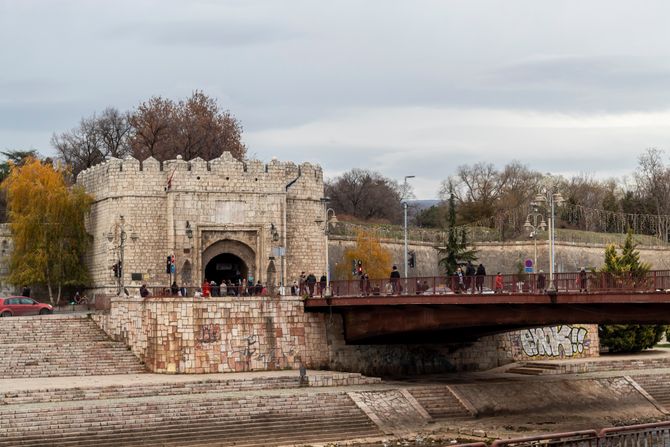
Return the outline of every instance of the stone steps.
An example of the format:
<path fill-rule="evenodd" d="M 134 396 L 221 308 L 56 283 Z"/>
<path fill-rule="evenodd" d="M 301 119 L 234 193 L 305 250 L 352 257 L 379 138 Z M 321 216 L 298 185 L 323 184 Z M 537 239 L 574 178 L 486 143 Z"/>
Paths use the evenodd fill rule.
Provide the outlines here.
<path fill-rule="evenodd" d="M 435 386 L 427 386 L 407 388 L 410 393 L 428 413 L 432 418 L 437 420 L 444 419 L 457 419 L 470 418 L 471 416 L 468 411 L 454 395 L 448 387 L 443 385 L 437 385 Z"/>
<path fill-rule="evenodd" d="M 10 438 L 0 441 L 0 446 L 36 446 L 53 445 L 64 446 L 87 445 L 104 446 L 131 445 L 175 445 L 179 446 L 218 443 L 217 445 L 280 445 L 285 443 L 312 442 L 319 442 L 375 436 L 380 435 L 370 421 L 363 421 L 341 415 L 335 415 L 339 424 L 333 424 L 332 420 L 311 420 L 301 419 L 299 429 L 294 425 L 296 421 L 292 419 L 239 424 L 209 422 L 198 424 L 189 423 L 173 424 L 169 427 L 162 426 L 146 427 L 141 430 L 113 430 L 98 429 L 93 432 L 84 432 L 67 436 L 50 436 L 46 444 L 44 437 Z"/>
<path fill-rule="evenodd" d="M 95 446 L 174 445 L 194 445 L 224 440 L 220 445 L 277 445 L 296 442 L 319 442 L 381 435 L 379 430 L 345 393 L 318 393 L 295 396 L 261 396 L 227 397 L 216 394 L 203 395 L 196 399 L 171 397 L 164 399 L 131 399 L 112 401 L 102 407 L 99 402 L 89 405 L 13 405 L 0 411 L 0 418 L 3 422 L 0 432 L 0 446 L 40 446 L 53 445 L 64 446 L 87 445 Z"/>
<path fill-rule="evenodd" d="M 636 376 L 632 378 L 661 405 L 666 409 L 670 409 L 670 375 L 667 375 L 652 375 Z"/>
<path fill-rule="evenodd" d="M 211 380 L 182 383 L 169 383 L 147 384 L 139 386 L 134 385 L 76 388 L 65 388 L 33 390 L 7 393 L 0 397 L 0 404 L 7 405 L 52 402 L 67 402 L 91 400 L 100 400 L 134 398 L 156 396 L 204 394 L 214 392 L 230 392 L 295 388 L 300 387 L 299 378 L 295 377 L 284 377 L 275 379 L 265 378 L 253 381 L 249 380 L 237 381 L 224 380 L 210 381 Z"/>
<path fill-rule="evenodd" d="M 145 372 L 144 366 L 126 347 L 123 343 L 111 341 L 95 322 L 85 315 L 50 315 L 46 316 L 0 318 L 0 358 L 4 359 L 0 364 L 0 378 L 52 377 L 124 374 L 135 374 Z"/>

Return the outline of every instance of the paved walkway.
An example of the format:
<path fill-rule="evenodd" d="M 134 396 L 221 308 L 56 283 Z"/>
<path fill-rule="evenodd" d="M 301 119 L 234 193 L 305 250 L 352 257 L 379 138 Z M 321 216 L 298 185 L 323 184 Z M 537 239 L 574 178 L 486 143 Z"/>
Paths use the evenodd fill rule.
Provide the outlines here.
<path fill-rule="evenodd" d="M 381 385 L 363 385 L 369 387 L 378 387 L 423 385 L 431 383 L 456 384 L 485 381 L 551 381 L 620 376 L 664 374 L 670 374 L 670 350 L 663 348 L 630 355 L 607 355 L 595 358 L 588 358 L 564 360 L 544 360 L 540 363 L 568 364 L 573 363 L 624 361 L 637 360 L 642 361 L 663 358 L 668 358 L 668 367 L 659 368 L 633 369 L 628 367 L 624 369 L 570 374 L 546 374 L 537 376 L 506 373 L 515 364 L 509 364 L 488 371 L 429 375 L 414 377 L 386 379 Z M 0 379 L 0 394 L 22 391 L 49 389 L 67 389 L 97 387 L 183 383 L 228 380 L 232 381 L 253 380 L 299 377 L 298 370 L 283 370 L 234 373 L 202 374 L 156 374 L 150 373 L 118 375 L 53 377 L 5 379 Z M 307 377 L 347 376 L 346 372 L 314 370 L 307 370 Z"/>
<path fill-rule="evenodd" d="M 95 387 L 163 384 L 229 380 L 229 381 L 242 380 L 256 380 L 291 377 L 298 379 L 300 373 L 296 370 L 207 374 L 184 374 L 174 375 L 146 373 L 142 374 L 114 375 L 55 377 L 25 378 L 13 379 L 0 379 L 0 394 L 11 392 L 47 389 L 66 389 Z M 348 374 L 329 371 L 307 370 L 307 377 L 345 375 Z"/>

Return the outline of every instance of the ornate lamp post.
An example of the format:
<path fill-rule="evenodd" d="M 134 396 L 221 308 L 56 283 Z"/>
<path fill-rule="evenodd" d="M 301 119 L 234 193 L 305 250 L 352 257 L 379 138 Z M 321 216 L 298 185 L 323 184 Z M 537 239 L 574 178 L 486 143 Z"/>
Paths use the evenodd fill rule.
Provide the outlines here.
<path fill-rule="evenodd" d="M 550 252 L 550 257 L 549 268 L 550 266 L 549 284 L 548 291 L 556 291 L 554 282 L 555 260 L 555 207 L 562 205 L 565 201 L 561 194 L 556 189 L 555 185 L 552 185 L 536 195 L 535 202 L 537 205 L 544 204 L 549 204 L 550 214 L 548 220 L 548 236 Z"/>
<path fill-rule="evenodd" d="M 318 219 L 315 222 L 319 225 L 324 224 L 325 244 L 325 255 L 326 277 L 326 283 L 325 296 L 330 296 L 330 280 L 329 257 L 328 241 L 329 229 L 330 225 L 338 222 L 335 212 L 334 208 L 328 208 L 327 205 L 330 200 L 328 197 L 325 197 L 320 200 L 324 205 L 325 214 L 324 215 L 324 220 Z"/>
<path fill-rule="evenodd" d="M 113 247 L 118 249 L 118 256 L 117 261 L 115 264 L 115 272 L 117 279 L 117 295 L 120 295 L 124 290 L 124 276 L 125 271 L 124 260 L 124 255 L 125 243 L 127 239 L 127 234 L 125 230 L 125 220 L 123 215 L 120 215 L 118 221 L 112 227 L 111 231 L 107 233 L 107 238 L 110 243 L 117 239 L 117 232 L 119 242 L 118 246 Z M 131 239 L 134 243 L 138 238 L 136 231 L 131 231 L 130 236 Z"/>
<path fill-rule="evenodd" d="M 534 254 L 533 265 L 537 270 L 537 240 L 538 232 L 546 230 L 547 226 L 545 222 L 544 217 L 541 213 L 538 212 L 538 204 L 534 202 L 531 205 L 533 206 L 533 210 L 527 215 L 527 218 L 524 224 L 524 228 L 529 232 L 530 237 L 532 237 L 534 241 Z"/>

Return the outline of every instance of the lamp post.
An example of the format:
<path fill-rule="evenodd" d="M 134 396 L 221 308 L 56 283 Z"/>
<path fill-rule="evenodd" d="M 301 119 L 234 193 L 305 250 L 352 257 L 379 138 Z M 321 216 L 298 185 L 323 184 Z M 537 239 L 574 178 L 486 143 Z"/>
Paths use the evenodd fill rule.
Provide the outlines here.
<path fill-rule="evenodd" d="M 109 242 L 115 241 L 116 237 L 117 229 L 119 234 L 119 246 L 118 244 L 119 253 L 117 267 L 117 295 L 121 295 L 124 290 L 124 273 L 125 269 L 124 262 L 124 255 L 125 243 L 127 239 L 127 234 L 125 230 L 125 220 L 123 215 L 119 215 L 119 221 L 113 225 L 113 230 L 106 234 Z M 138 238 L 138 234 L 131 230 L 130 238 L 135 242 Z"/>
<path fill-rule="evenodd" d="M 338 223 L 337 218 L 335 214 L 335 210 L 332 208 L 328 208 L 327 205 L 330 200 L 328 197 L 321 198 L 321 201 L 324 205 L 325 214 L 324 215 L 325 220 L 318 219 L 315 221 L 319 226 L 322 222 L 324 224 L 325 244 L 325 255 L 326 277 L 326 287 L 324 295 L 326 296 L 330 296 L 330 282 L 329 259 L 328 239 L 329 231 L 329 225 L 332 223 Z"/>
<path fill-rule="evenodd" d="M 532 203 L 533 209 L 527 216 L 527 218 L 524 224 L 524 228 L 529 232 L 534 241 L 534 255 L 533 264 L 534 268 L 537 268 L 537 241 L 538 231 L 544 231 L 547 227 L 544 218 L 542 214 L 538 212 L 538 203 Z"/>
<path fill-rule="evenodd" d="M 274 259 L 275 255 L 280 257 L 280 263 L 284 262 L 283 261 L 283 247 L 275 247 L 274 245 L 278 243 L 280 239 L 280 235 L 278 231 L 277 226 L 271 222 L 270 231 L 273 246 L 271 259 Z M 283 269 L 281 269 L 280 274 L 280 279 L 279 292 L 280 296 L 284 295 L 284 282 Z M 274 287 L 274 284 L 271 285 Z M 266 279 L 269 280 L 269 278 Z"/>
<path fill-rule="evenodd" d="M 407 225 L 407 211 L 408 207 L 407 200 L 407 180 L 411 178 L 415 178 L 415 175 L 404 176 L 403 194 L 402 201 L 403 201 L 404 217 L 404 272 L 405 284 L 407 279 L 408 267 L 408 248 Z M 405 285 L 405 290 L 407 290 L 406 283 Z"/>
<path fill-rule="evenodd" d="M 548 291 L 556 291 L 554 281 L 555 259 L 555 207 L 564 204 L 564 199 L 561 194 L 557 191 L 555 186 L 553 184 L 552 186 L 537 194 L 535 198 L 535 202 L 537 205 L 547 203 L 549 206 L 548 231 L 548 237 L 550 253 L 550 260 L 549 264 L 550 270 Z"/>

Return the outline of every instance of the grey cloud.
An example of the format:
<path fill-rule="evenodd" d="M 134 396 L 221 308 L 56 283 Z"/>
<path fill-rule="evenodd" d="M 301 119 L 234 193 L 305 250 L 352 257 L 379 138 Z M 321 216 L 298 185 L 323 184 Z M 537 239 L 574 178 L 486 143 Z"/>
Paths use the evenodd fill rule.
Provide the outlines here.
<path fill-rule="evenodd" d="M 234 20 L 220 20 L 200 19 L 198 20 L 189 20 L 150 22 L 136 22 L 108 29 L 103 34 L 106 39 L 129 39 L 160 46 L 170 47 L 175 46 L 200 46 L 226 48 L 249 45 L 271 43 L 296 38 L 301 35 L 295 31 L 269 23 Z"/>

